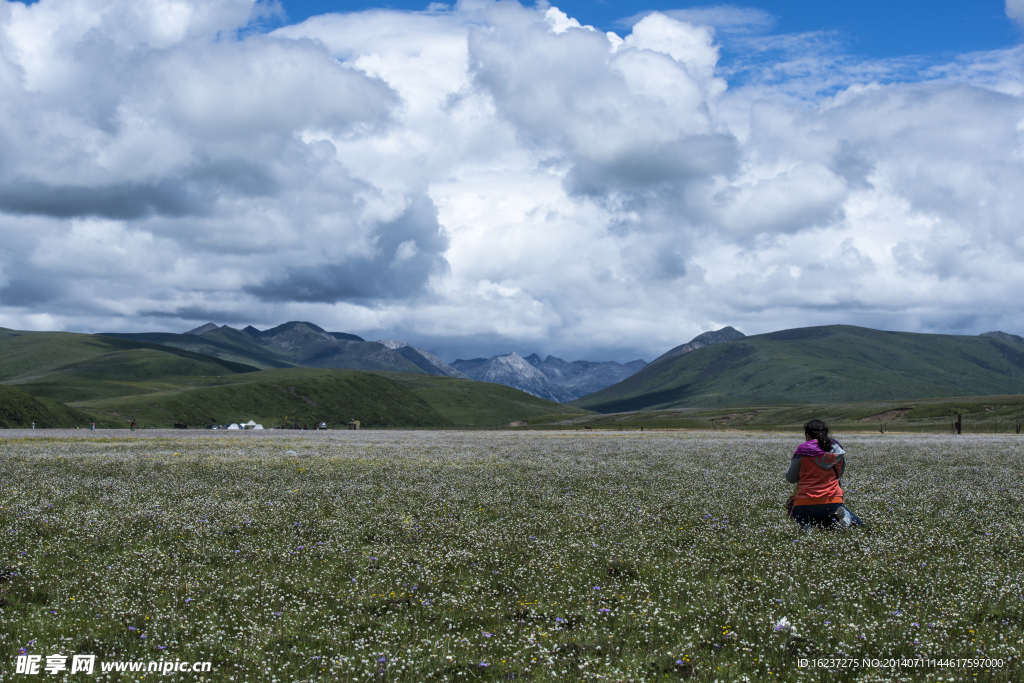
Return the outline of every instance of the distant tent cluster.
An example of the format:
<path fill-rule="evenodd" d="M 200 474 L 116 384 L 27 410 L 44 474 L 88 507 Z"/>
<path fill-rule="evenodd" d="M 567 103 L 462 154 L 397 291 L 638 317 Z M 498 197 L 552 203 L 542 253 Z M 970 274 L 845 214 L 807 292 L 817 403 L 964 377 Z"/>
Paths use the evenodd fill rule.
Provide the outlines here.
<path fill-rule="evenodd" d="M 251 420 L 246 423 L 240 425 L 236 423 L 231 424 L 226 428 L 229 430 L 252 429 L 259 430 L 263 430 L 264 428 L 262 424 L 255 423 L 255 422 Z"/>

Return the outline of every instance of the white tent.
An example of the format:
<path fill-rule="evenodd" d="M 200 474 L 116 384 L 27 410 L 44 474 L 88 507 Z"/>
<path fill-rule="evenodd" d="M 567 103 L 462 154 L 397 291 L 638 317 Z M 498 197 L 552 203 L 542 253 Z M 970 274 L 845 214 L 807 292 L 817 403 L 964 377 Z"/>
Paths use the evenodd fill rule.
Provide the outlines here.
<path fill-rule="evenodd" d="M 257 423 L 256 423 L 252 420 L 251 420 L 246 423 L 242 425 L 241 426 L 245 429 L 253 429 L 257 427 Z"/>
<path fill-rule="evenodd" d="M 264 428 L 262 424 L 256 424 L 253 428 L 253 429 L 258 430 L 263 430 Z"/>
<path fill-rule="evenodd" d="M 232 423 L 226 428 L 229 430 L 239 430 L 240 428 L 238 424 Z"/>

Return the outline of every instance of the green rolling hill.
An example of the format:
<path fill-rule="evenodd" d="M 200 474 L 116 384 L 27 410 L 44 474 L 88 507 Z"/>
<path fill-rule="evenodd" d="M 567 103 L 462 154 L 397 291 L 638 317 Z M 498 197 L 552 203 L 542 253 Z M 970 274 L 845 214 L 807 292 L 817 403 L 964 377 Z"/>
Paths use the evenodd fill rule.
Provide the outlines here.
<path fill-rule="evenodd" d="M 226 376 L 258 371 L 253 366 L 175 348 L 145 342 L 94 335 L 58 332 L 24 332 L 2 329 L 0 333 L 0 382 L 21 388 L 34 396 L 53 399 L 63 403 L 107 396 L 115 396 L 148 391 L 137 387 L 139 383 L 177 376 Z"/>
<path fill-rule="evenodd" d="M 228 327 L 221 327 L 201 334 L 149 333 L 108 333 L 102 336 L 166 346 L 227 360 L 254 366 L 260 369 L 292 367 L 297 365 L 283 354 L 257 343 L 242 332 Z"/>
<path fill-rule="evenodd" d="M 689 407 L 819 404 L 958 396 L 1010 395 L 1024 393 L 1024 345 L 1014 341 L 1011 336 L 965 336 L 888 332 L 843 325 L 793 329 L 742 338 L 701 348 L 683 355 L 659 359 L 626 380 L 573 402 L 574 406 L 605 413 Z"/>

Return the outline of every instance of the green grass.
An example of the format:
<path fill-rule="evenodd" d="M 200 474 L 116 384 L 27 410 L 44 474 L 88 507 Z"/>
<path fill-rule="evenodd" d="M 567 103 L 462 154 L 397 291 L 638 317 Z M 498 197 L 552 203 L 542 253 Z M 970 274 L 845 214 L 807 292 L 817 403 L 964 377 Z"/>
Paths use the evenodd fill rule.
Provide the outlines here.
<path fill-rule="evenodd" d="M 37 428 L 83 427 L 88 426 L 92 418 L 87 414 L 52 400 L 35 398 L 22 390 L 14 387 L 0 385 L 0 428 L 6 429 L 17 428 L 30 428 L 34 423 Z M 109 426 L 102 421 L 99 426 L 104 427 Z"/>
<path fill-rule="evenodd" d="M 571 404 L 604 413 L 686 407 L 804 404 L 1017 394 L 1024 392 L 1024 346 L 994 338 L 888 332 L 841 325 L 781 331 L 704 347 L 693 352 L 653 363 L 624 381 L 576 401 Z"/>
<path fill-rule="evenodd" d="M 1024 441 L 1011 437 L 849 436 L 846 502 L 871 525 L 871 531 L 800 534 L 783 516 L 782 503 L 790 491 L 781 474 L 798 439 L 768 435 L 519 433 L 479 432 L 195 433 L 189 437 L 0 438 L 0 659 L 0 681 L 13 680 L 16 655 L 94 654 L 99 662 L 211 661 L 206 681 L 539 681 L 750 681 L 1021 681 L 1024 631 L 1022 476 Z M 949 669 L 926 662 L 961 658 L 999 661 L 1001 665 Z M 855 659 L 857 668 L 801 668 L 802 659 Z M 862 665 L 862 661 L 913 660 L 917 666 Z"/>

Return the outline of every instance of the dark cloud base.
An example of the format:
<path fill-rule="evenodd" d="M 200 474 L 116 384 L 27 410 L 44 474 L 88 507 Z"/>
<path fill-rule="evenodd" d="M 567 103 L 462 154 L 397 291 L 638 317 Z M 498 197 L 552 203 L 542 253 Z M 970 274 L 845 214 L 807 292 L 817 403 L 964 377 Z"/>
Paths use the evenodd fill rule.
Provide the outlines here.
<path fill-rule="evenodd" d="M 430 276 L 445 274 L 449 269 L 444 254 L 449 245 L 448 237 L 439 224 L 437 209 L 431 199 L 425 195 L 419 195 L 412 200 L 408 208 L 395 220 L 380 226 L 377 230 L 375 256 L 369 259 L 352 259 L 344 263 L 315 265 L 307 268 L 289 267 L 283 277 L 266 281 L 260 285 L 245 288 L 246 292 L 264 301 L 275 302 L 333 303 L 337 302 L 368 303 L 385 300 L 405 299 L 421 293 Z M 403 248 L 409 253 L 404 259 Z"/>

